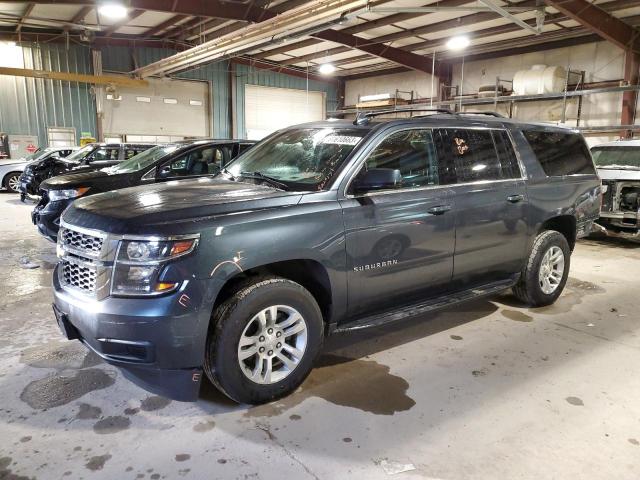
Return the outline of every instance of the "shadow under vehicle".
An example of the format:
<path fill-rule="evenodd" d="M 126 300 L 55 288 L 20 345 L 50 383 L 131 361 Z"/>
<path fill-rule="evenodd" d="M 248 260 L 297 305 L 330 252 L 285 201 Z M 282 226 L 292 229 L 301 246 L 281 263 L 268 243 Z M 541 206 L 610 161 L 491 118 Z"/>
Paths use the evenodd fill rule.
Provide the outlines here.
<path fill-rule="evenodd" d="M 81 341 L 144 388 L 178 400 L 196 400 L 204 373 L 227 396 L 241 403 L 264 403 L 291 393 L 306 377 L 329 334 L 384 325 L 512 288 L 517 298 L 529 306 L 543 306 L 555 302 L 567 283 L 571 254 L 577 238 L 589 233 L 598 216 L 601 185 L 586 144 L 579 132 L 555 126 L 523 123 L 491 115 L 470 115 L 439 111 L 432 115 L 377 121 L 375 113 L 357 117 L 356 121 L 325 121 L 286 128 L 269 136 L 212 177 L 167 182 L 98 194 L 76 200 L 63 212 L 57 247 L 60 260 L 53 273 L 54 314 L 65 337 Z"/>

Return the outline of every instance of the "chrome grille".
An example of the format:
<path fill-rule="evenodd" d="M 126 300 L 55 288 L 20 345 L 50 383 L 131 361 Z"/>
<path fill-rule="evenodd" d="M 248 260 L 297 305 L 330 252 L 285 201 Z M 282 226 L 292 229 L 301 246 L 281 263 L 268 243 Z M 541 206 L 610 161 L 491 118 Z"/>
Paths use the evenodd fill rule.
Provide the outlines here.
<path fill-rule="evenodd" d="M 61 241 L 64 246 L 70 247 L 77 251 L 85 253 L 91 256 L 96 256 L 100 254 L 103 243 L 103 239 L 99 237 L 90 235 L 66 228 L 63 228 L 61 234 Z"/>
<path fill-rule="evenodd" d="M 82 290 L 83 291 L 89 293 L 93 293 L 95 290 L 97 274 L 97 270 L 95 267 L 77 263 L 69 259 L 64 259 L 61 261 L 62 275 L 65 284 Z"/>

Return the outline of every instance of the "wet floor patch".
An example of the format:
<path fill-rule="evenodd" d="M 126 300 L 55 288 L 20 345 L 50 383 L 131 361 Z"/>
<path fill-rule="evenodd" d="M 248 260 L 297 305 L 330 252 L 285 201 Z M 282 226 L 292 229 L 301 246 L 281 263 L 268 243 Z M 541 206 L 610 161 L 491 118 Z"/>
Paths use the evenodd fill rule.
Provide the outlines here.
<path fill-rule="evenodd" d="M 0 479 L 5 480 L 30 480 L 29 477 L 15 474 L 9 467 L 10 467 L 13 461 L 11 457 L 0 457 Z"/>
<path fill-rule="evenodd" d="M 584 402 L 580 398 L 573 396 L 570 396 L 565 398 L 565 400 L 570 404 L 576 406 L 584 406 Z"/>
<path fill-rule="evenodd" d="M 129 428 L 131 424 L 131 420 L 127 417 L 121 416 L 111 416 L 100 420 L 94 424 L 93 429 L 95 433 L 100 434 L 111 434 L 120 432 Z"/>
<path fill-rule="evenodd" d="M 175 457 L 175 461 L 179 462 L 183 462 L 188 460 L 192 457 L 188 454 L 176 454 Z"/>
<path fill-rule="evenodd" d="M 100 417 L 102 410 L 98 407 L 85 403 L 80 403 L 78 412 L 75 418 L 80 420 L 87 419 L 96 419 Z"/>
<path fill-rule="evenodd" d="M 170 399 L 160 396 L 151 396 L 144 399 L 141 403 L 141 410 L 146 411 L 154 411 L 162 409 L 169 405 L 172 401 Z"/>
<path fill-rule="evenodd" d="M 453 340 L 460 341 L 458 340 L 463 340 L 463 337 L 458 335 L 450 335 L 450 338 Z"/>
<path fill-rule="evenodd" d="M 90 392 L 110 387 L 115 383 L 115 374 L 99 369 L 86 369 L 78 371 L 71 375 L 53 374 L 41 379 L 30 382 L 21 393 L 20 399 L 35 409 L 44 409 L 64 405 L 80 398 Z"/>
<path fill-rule="evenodd" d="M 20 362 L 29 366 L 37 368 L 50 368 L 59 370 L 70 369 L 79 369 L 93 367 L 103 362 L 95 353 L 88 351 L 85 347 L 78 343 L 69 343 L 52 343 L 29 348 L 21 352 Z"/>
<path fill-rule="evenodd" d="M 86 468 L 92 471 L 102 470 L 105 464 L 108 460 L 112 458 L 112 456 L 108 454 L 97 456 L 91 457 L 85 465 Z"/>
<path fill-rule="evenodd" d="M 193 431 L 196 432 L 201 433 L 209 431 L 214 429 L 216 423 L 212 420 L 208 421 L 201 422 L 193 426 Z"/>
<path fill-rule="evenodd" d="M 520 311 L 514 310 L 502 310 L 502 315 L 506 318 L 514 321 L 523 322 L 533 322 L 533 317 Z"/>
<path fill-rule="evenodd" d="M 404 379 L 390 373 L 389 367 L 372 360 L 352 359 L 336 355 L 326 355 L 321 357 L 316 367 L 297 392 L 276 402 L 251 408 L 244 415 L 254 417 L 279 415 L 309 397 L 318 397 L 336 405 L 354 408 L 366 412 L 381 415 L 392 415 L 398 412 L 410 410 L 416 402 L 406 394 L 410 384 Z"/>
<path fill-rule="evenodd" d="M 566 288 L 559 298 L 551 305 L 543 307 L 537 308 L 530 310 L 536 313 L 549 314 L 551 315 L 569 313 L 574 307 L 582 303 L 582 298 L 588 295 L 595 294 L 601 294 L 606 293 L 605 289 L 594 283 L 574 278 L 569 278 L 566 284 Z"/>

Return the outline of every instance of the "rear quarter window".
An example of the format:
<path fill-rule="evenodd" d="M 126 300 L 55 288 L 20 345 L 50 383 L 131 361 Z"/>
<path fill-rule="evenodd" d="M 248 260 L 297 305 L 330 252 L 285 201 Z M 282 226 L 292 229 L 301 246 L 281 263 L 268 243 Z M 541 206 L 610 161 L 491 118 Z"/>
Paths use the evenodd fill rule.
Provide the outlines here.
<path fill-rule="evenodd" d="M 523 132 L 547 176 L 560 176 L 590 174 L 595 174 L 595 169 L 588 149 L 583 137 L 576 133 L 550 132 L 529 130 Z"/>

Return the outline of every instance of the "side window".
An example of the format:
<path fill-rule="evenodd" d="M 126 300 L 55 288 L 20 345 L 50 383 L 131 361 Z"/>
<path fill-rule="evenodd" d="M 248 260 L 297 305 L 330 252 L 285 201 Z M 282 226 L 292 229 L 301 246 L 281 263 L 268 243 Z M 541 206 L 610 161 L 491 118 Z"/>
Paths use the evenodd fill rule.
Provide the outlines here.
<path fill-rule="evenodd" d="M 498 154 L 499 161 L 501 165 L 501 178 L 505 179 L 516 178 L 520 178 L 522 175 L 511 140 L 507 132 L 503 130 L 495 130 L 492 132 Z"/>
<path fill-rule="evenodd" d="M 242 154 L 253 146 L 253 144 L 239 144 L 238 147 L 238 156 Z"/>
<path fill-rule="evenodd" d="M 530 130 L 523 132 L 547 176 L 560 176 L 582 174 L 595 174 L 595 169 L 585 142 L 579 134 L 560 132 L 550 132 Z"/>
<path fill-rule="evenodd" d="M 496 151 L 491 131 L 479 129 L 449 129 L 448 134 L 448 143 L 445 147 L 453 161 L 458 183 L 486 180 L 496 180 L 501 178 L 501 166 Z"/>
<path fill-rule="evenodd" d="M 398 170 L 402 177 L 402 188 L 414 188 L 438 184 L 438 165 L 436 152 L 431 131 L 424 129 L 411 129 L 392 133 L 386 138 L 370 153 L 360 174 L 370 169 L 389 169 Z"/>
<path fill-rule="evenodd" d="M 224 157 L 223 151 L 216 147 L 207 147 L 195 150 L 174 159 L 161 167 L 159 171 L 159 177 L 164 178 L 187 176 L 204 175 L 217 172 L 222 164 Z"/>
<path fill-rule="evenodd" d="M 140 151 L 130 147 L 126 147 L 124 151 L 124 158 L 127 159 L 128 159 L 134 156 L 139 153 L 140 153 Z"/>
<path fill-rule="evenodd" d="M 91 161 L 98 161 L 119 160 L 119 148 L 115 148 L 100 148 L 94 151 L 91 157 Z"/>

